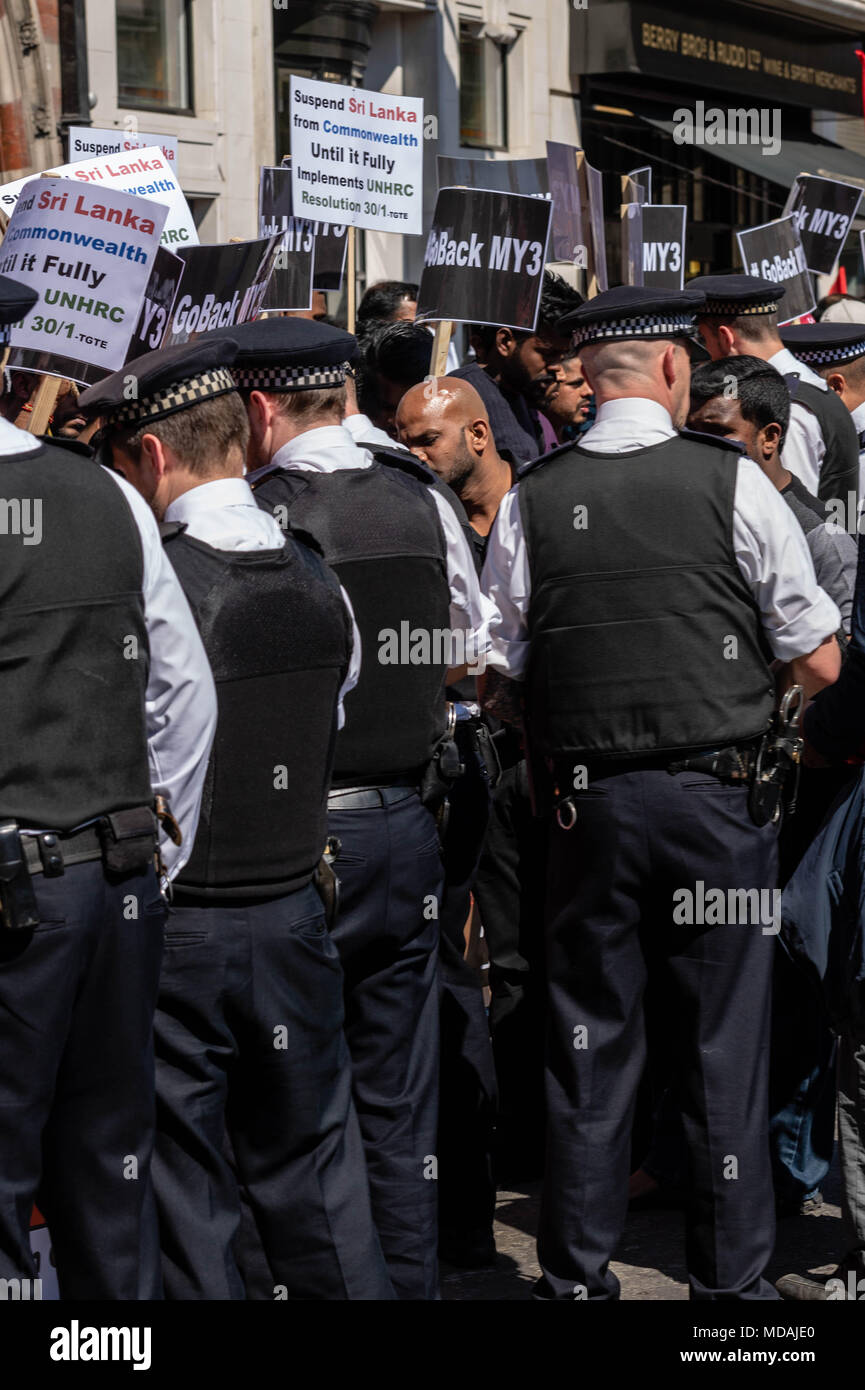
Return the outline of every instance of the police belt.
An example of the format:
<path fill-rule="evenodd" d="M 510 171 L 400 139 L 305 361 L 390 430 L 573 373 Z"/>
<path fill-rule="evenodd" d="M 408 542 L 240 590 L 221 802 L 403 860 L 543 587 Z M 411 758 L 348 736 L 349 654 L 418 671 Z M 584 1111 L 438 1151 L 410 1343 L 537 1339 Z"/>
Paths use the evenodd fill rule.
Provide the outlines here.
<path fill-rule="evenodd" d="M 664 771 L 672 775 L 690 771 L 710 775 L 722 783 L 747 787 L 753 780 L 761 741 L 759 737 L 738 744 L 712 748 L 695 748 L 617 757 L 593 758 L 582 754 L 582 763 L 586 768 L 588 781 L 613 775 L 639 771 Z M 559 757 L 556 761 L 555 774 L 557 781 L 569 788 L 573 786 L 574 768 L 580 765 L 581 755 L 576 754 L 566 762 Z M 678 753 L 678 757 L 671 757 L 672 752 Z"/>
<path fill-rule="evenodd" d="M 94 824 L 80 831 L 68 834 L 52 831 L 21 835 L 22 850 L 31 875 L 44 872 L 48 878 L 61 875 L 66 867 L 102 858 L 102 846 L 98 826 Z"/>
<path fill-rule="evenodd" d="M 68 867 L 101 859 L 106 870 L 121 875 L 139 870 L 146 866 L 156 852 L 158 843 L 158 820 L 151 807 L 138 807 L 104 816 L 97 821 L 78 830 L 69 832 L 50 830 L 20 833 L 21 854 L 31 876 L 42 872 L 46 878 L 61 876 Z"/>
<path fill-rule="evenodd" d="M 419 784 L 417 779 L 397 781 L 383 786 L 349 787 L 332 789 L 328 796 L 328 811 L 338 811 L 378 808 L 400 803 L 419 791 Z"/>

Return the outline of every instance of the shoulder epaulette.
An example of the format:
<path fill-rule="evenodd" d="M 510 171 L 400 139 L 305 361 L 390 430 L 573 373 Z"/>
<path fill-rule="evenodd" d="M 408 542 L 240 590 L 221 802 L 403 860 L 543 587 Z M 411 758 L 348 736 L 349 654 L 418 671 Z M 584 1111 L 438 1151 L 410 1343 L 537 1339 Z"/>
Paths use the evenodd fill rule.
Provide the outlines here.
<path fill-rule="evenodd" d="M 577 447 L 577 441 L 571 440 L 560 445 L 535 459 L 527 461 L 516 470 L 516 476 L 517 482 L 530 472 L 554 458 Z"/>
<path fill-rule="evenodd" d="M 160 522 L 159 527 L 160 537 L 164 543 L 174 538 L 183 533 L 187 530 L 187 524 L 178 522 Z"/>
<path fill-rule="evenodd" d="M 358 447 L 369 451 L 375 461 L 383 466 L 395 468 L 430 486 L 434 486 L 437 479 L 435 473 L 410 452 L 397 449 L 389 449 L 361 442 Z"/>
<path fill-rule="evenodd" d="M 38 437 L 43 444 L 69 452 L 81 457 L 92 459 L 96 457 L 95 451 L 91 444 L 83 442 L 76 438 L 69 438 L 58 436 L 43 435 Z"/>
<path fill-rule="evenodd" d="M 746 451 L 742 441 L 730 440 L 710 433 L 686 429 L 681 429 L 678 433 L 680 438 L 693 440 L 700 443 L 715 446 L 733 452 L 739 456 L 743 455 Z"/>

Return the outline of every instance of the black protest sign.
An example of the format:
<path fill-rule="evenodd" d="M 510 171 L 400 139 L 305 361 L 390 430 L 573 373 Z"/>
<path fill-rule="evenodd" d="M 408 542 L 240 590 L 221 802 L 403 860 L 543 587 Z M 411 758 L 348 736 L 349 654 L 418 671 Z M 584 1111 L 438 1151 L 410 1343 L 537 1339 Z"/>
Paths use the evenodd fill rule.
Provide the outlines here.
<path fill-rule="evenodd" d="M 312 305 L 315 241 L 312 222 L 292 216 L 291 171 L 273 167 L 262 167 L 260 175 L 259 198 L 259 235 L 264 238 L 282 233 L 282 239 L 263 306 L 263 310 L 309 310 Z"/>
<path fill-rule="evenodd" d="M 172 311 L 185 270 L 185 262 L 179 257 L 160 246 L 150 277 L 136 328 L 132 338 L 127 356 L 127 362 L 160 348 L 168 328 Z"/>
<path fill-rule="evenodd" d="M 581 202 L 577 173 L 576 148 L 565 144 L 546 141 L 548 178 L 553 207 L 550 240 L 550 259 L 554 262 L 569 262 L 583 269 L 588 267 L 588 248 L 590 233 Z"/>
<path fill-rule="evenodd" d="M 687 209 L 684 205 L 642 204 L 638 208 L 641 227 L 641 242 L 642 284 L 647 287 L 674 290 L 682 290 L 684 281 L 685 247 Z"/>
<path fill-rule="evenodd" d="M 862 189 L 839 181 L 807 174 L 799 174 L 791 188 L 783 214 L 792 216 L 804 250 L 807 266 L 811 272 L 834 276 L 842 250 L 862 197 Z"/>
<path fill-rule="evenodd" d="M 253 241 L 186 248 L 180 252 L 185 268 L 181 291 L 176 299 L 164 345 L 169 346 L 190 341 L 206 332 L 253 320 L 261 312 L 268 283 L 281 243 L 281 236 Z"/>
<path fill-rule="evenodd" d="M 551 194 L 546 161 L 542 159 L 498 160 L 487 161 L 478 159 L 437 156 L 438 188 L 456 186 L 522 194 L 531 196 L 548 198 Z"/>
<path fill-rule="evenodd" d="M 805 253 L 792 216 L 786 216 L 765 224 L 738 232 L 737 237 L 744 273 L 785 285 L 786 294 L 779 306 L 779 322 L 786 323 L 810 313 L 815 305 L 813 283 L 807 267 Z"/>
<path fill-rule="evenodd" d="M 259 235 L 266 236 L 282 231 L 291 233 L 277 263 L 265 305 L 266 309 L 310 308 L 312 290 L 339 290 L 342 281 L 347 246 L 346 225 L 323 223 L 293 216 L 290 158 L 286 156 L 281 167 L 263 167 L 261 171 L 259 198 Z M 310 232 L 315 241 L 310 294 L 305 303 L 302 298 Z"/>
<path fill-rule="evenodd" d="M 652 171 L 651 166 L 643 166 L 630 171 L 626 176 L 639 186 L 642 195 L 637 200 L 642 203 L 652 203 Z"/>
<path fill-rule="evenodd" d="M 552 205 L 544 199 L 485 190 L 451 188 L 439 190 L 432 226 L 428 236 L 418 296 L 417 319 L 458 321 L 507 326 L 517 330 L 533 331 L 537 319 Z"/>

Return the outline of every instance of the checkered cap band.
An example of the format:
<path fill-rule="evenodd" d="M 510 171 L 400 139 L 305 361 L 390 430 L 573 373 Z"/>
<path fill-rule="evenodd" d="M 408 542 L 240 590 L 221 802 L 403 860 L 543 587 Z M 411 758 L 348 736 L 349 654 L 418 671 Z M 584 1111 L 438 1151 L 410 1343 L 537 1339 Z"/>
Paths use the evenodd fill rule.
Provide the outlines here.
<path fill-rule="evenodd" d="M 681 314 L 672 316 L 650 315 L 618 319 L 609 322 L 587 323 L 574 327 L 574 345 L 579 346 L 600 340 L 615 339 L 641 339 L 664 338 L 675 336 L 692 336 L 695 328 L 694 314 Z"/>
<path fill-rule="evenodd" d="M 234 375 L 238 388 L 285 392 L 318 389 L 342 386 L 345 382 L 349 363 L 342 363 L 326 367 L 271 367 L 235 368 Z"/>
<path fill-rule="evenodd" d="M 715 300 L 707 297 L 707 303 L 701 313 L 706 315 L 739 317 L 740 316 L 761 315 L 776 312 L 779 307 L 779 302 L 765 302 L 754 305 L 743 305 L 734 301 Z"/>
<path fill-rule="evenodd" d="M 792 349 L 795 356 L 800 360 L 809 365 L 822 365 L 848 362 L 865 355 L 865 338 L 855 343 L 820 349 L 797 347 Z"/>
<path fill-rule="evenodd" d="M 8 324 L 6 325 L 0 325 L 0 348 L 4 348 L 8 345 L 10 337 L 12 324 Z"/>
<path fill-rule="evenodd" d="M 232 372 L 228 368 L 218 367 L 172 384 L 151 396 L 125 403 L 117 409 L 108 411 L 113 425 L 135 424 L 140 425 L 157 420 L 183 409 L 234 390 L 236 386 Z M 130 366 L 134 373 L 134 362 Z"/>

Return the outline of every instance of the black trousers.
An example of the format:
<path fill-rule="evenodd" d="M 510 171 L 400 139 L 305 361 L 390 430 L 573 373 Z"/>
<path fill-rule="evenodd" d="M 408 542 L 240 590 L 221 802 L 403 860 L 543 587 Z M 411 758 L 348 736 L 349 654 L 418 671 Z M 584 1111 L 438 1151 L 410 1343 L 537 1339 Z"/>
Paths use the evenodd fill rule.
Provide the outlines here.
<path fill-rule="evenodd" d="M 31 932 L 0 932 L 0 1278 L 35 1277 L 29 1242 L 30 1209 L 36 1199 L 50 1226 L 61 1299 L 132 1300 L 161 1298 L 157 1232 L 151 1178 L 154 1119 L 153 1019 L 162 950 L 164 907 L 153 868 L 109 882 L 99 861 L 71 866 L 59 878 L 32 877 L 41 923 Z"/>
<path fill-rule="evenodd" d="M 435 820 L 408 787 L 404 796 L 393 804 L 329 812 L 329 833 L 338 837 L 342 847 L 336 866 L 341 885 L 340 912 L 333 933 L 345 974 L 345 1031 L 352 1060 L 354 1097 L 366 1154 L 373 1213 L 393 1286 L 400 1299 L 435 1299 L 438 1294 L 437 1245 L 437 1133 L 439 1062 L 438 948 L 442 866 Z"/>
<path fill-rule="evenodd" d="M 692 772 L 671 776 L 665 771 L 625 771 L 599 778 L 574 796 L 578 819 L 569 833 L 552 826 L 547 941 L 550 1009 L 547 1062 L 548 1140 L 539 1240 L 539 1297 L 609 1299 L 618 1295 L 618 1281 L 607 1267 L 624 1227 L 634 1102 L 646 1058 L 643 999 L 650 971 L 665 974 L 673 1002 L 673 1085 L 688 1148 L 687 1264 L 692 1299 L 769 1299 L 777 1296 L 762 1276 L 774 1242 L 774 1208 L 768 1144 L 768 1053 L 777 853 L 775 830 L 751 823 L 744 791 Z M 723 906 L 706 909 L 703 896 L 711 889 L 722 889 Z M 769 890 L 745 900 L 726 890 Z"/>
<path fill-rule="evenodd" d="M 443 848 L 445 883 L 440 916 L 440 1021 L 441 1065 L 438 1139 L 440 1243 L 443 1257 L 458 1256 L 465 1246 L 491 1241 L 495 1204 L 492 1155 L 496 1100 L 495 1071 L 481 973 L 464 960 L 464 928 L 470 911 L 472 888 L 489 818 L 490 790 L 473 745 L 470 722 L 457 723 L 455 736 L 466 771 L 450 791 L 450 815 Z"/>
<path fill-rule="evenodd" d="M 173 906 L 169 914 L 156 1020 L 157 1141 L 154 1164 L 166 1297 L 178 1300 L 240 1300 L 247 1296 L 233 1249 L 241 1216 L 240 1183 L 266 1265 L 249 1296 L 293 1300 L 387 1299 L 393 1297 L 371 1215 L 362 1143 L 351 1097 L 351 1065 L 343 1033 L 342 973 L 338 953 L 326 929 L 321 899 L 312 885 L 272 901 Z M 225 1152 L 224 1132 L 228 1132 L 236 1173 Z"/>
<path fill-rule="evenodd" d="M 491 999 L 489 1017 L 498 1088 L 496 1151 L 500 1172 L 517 1177 L 541 1175 L 545 1116 L 543 1087 L 545 998 L 543 932 L 548 825 L 532 815 L 525 762 L 521 759 L 504 770 L 493 799 L 488 829 L 475 881 L 475 892 L 488 945 Z M 515 736 L 508 734 L 511 747 Z"/>

